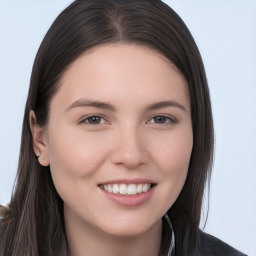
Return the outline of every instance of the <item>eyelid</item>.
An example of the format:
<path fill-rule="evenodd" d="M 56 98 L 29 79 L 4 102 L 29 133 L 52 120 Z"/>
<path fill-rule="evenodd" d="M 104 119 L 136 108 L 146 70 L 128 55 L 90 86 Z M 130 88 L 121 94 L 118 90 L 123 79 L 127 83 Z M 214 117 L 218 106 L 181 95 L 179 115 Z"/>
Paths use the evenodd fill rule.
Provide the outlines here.
<path fill-rule="evenodd" d="M 79 118 L 78 124 L 83 124 L 95 126 L 98 125 L 103 125 L 108 124 L 110 123 L 104 115 L 100 114 L 90 114 L 85 116 L 83 116 L 80 120 Z M 165 125 L 178 123 L 178 119 L 173 116 L 169 114 L 156 114 L 152 116 L 146 122 L 146 124 L 150 124 Z M 85 121 L 92 117 L 98 117 L 104 120 L 104 123 L 97 123 L 93 124 Z M 159 117 L 159 116 L 163 117 L 169 120 L 169 122 L 161 123 L 151 122 L 155 117 Z"/>
<path fill-rule="evenodd" d="M 81 118 L 78 122 L 80 124 L 93 125 L 91 126 L 101 125 L 108 124 L 109 122 L 105 116 L 101 114 L 92 114 L 85 116 Z M 92 124 L 88 122 L 85 121 L 90 118 L 92 117 L 98 117 L 105 120 L 105 121 L 106 122 L 97 124 Z"/>
<path fill-rule="evenodd" d="M 174 124 L 178 123 L 178 120 L 173 116 L 169 114 L 158 114 L 153 116 L 145 123 L 151 123 L 150 121 L 154 119 L 156 117 L 160 117 L 158 116 L 164 117 L 170 120 L 170 122 L 162 123 L 156 123 L 154 122 L 153 124 L 163 125 L 170 124 Z"/>

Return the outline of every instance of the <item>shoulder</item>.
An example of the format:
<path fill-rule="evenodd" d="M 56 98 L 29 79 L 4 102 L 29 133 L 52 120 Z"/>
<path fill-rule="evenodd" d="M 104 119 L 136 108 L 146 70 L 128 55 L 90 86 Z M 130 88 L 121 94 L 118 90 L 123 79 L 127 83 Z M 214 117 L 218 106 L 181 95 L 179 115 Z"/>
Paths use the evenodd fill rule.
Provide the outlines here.
<path fill-rule="evenodd" d="M 229 245 L 217 238 L 204 232 L 200 231 L 200 240 L 201 248 L 202 255 L 217 256 L 221 255 L 230 256 L 246 256 L 246 255 L 239 251 L 235 249 Z"/>

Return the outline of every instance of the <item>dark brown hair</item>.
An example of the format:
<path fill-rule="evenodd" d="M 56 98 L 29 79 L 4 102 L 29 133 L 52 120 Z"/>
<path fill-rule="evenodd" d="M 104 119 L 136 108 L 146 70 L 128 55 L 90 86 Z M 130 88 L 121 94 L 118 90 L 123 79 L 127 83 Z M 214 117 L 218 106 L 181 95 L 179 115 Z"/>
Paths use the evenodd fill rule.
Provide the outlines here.
<path fill-rule="evenodd" d="M 159 0 L 79 0 L 74 2 L 59 15 L 50 28 L 41 44 L 34 63 L 24 117 L 18 171 L 15 185 L 9 208 L 5 209 L 6 217 L 0 224 L 0 256 L 34 256 L 38 255 L 57 256 L 68 255 L 63 218 L 63 203 L 56 191 L 50 174 L 49 167 L 41 167 L 34 153 L 32 137 L 29 125 L 29 110 L 34 110 L 37 120 L 37 124 L 43 126 L 47 123 L 49 102 L 58 89 L 58 83 L 65 70 L 83 53 L 89 49 L 99 45 L 120 42 L 131 44 L 145 45 L 159 52 L 173 62 L 187 80 L 190 94 L 192 122 L 194 143 L 186 182 L 178 198 L 168 213 L 174 228 L 175 236 L 176 255 L 198 255 L 199 241 L 198 236 L 202 203 L 206 182 L 210 177 L 213 154 L 213 125 L 209 92 L 203 63 L 198 49 L 188 29 L 179 16 L 168 6 Z M 165 255 L 168 244 L 163 243 L 160 255 Z"/>

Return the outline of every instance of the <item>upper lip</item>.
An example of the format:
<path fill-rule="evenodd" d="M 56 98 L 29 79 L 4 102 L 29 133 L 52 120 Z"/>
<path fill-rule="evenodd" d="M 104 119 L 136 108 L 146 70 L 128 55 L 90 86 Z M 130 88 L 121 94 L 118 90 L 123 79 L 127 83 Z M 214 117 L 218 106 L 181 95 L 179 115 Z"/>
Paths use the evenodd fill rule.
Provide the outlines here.
<path fill-rule="evenodd" d="M 99 185 L 108 184 L 156 184 L 156 182 L 150 179 L 138 178 L 134 179 L 119 179 L 104 181 L 100 183 L 99 184 Z"/>

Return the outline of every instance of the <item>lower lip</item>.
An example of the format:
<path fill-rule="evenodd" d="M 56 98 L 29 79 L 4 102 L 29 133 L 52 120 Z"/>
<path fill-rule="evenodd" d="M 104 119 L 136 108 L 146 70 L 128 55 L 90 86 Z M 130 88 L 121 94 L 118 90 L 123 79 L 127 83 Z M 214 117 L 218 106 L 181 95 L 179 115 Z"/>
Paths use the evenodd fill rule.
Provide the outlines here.
<path fill-rule="evenodd" d="M 125 206 L 138 206 L 143 204 L 149 200 L 154 192 L 155 187 L 154 185 L 151 189 L 146 192 L 134 195 L 122 195 L 118 194 L 110 193 L 100 188 L 99 188 L 107 198 L 116 203 Z"/>

